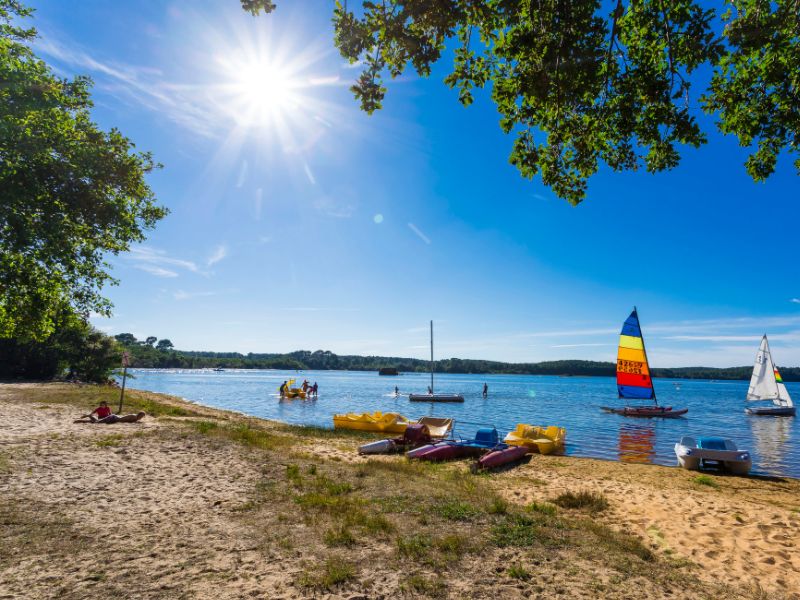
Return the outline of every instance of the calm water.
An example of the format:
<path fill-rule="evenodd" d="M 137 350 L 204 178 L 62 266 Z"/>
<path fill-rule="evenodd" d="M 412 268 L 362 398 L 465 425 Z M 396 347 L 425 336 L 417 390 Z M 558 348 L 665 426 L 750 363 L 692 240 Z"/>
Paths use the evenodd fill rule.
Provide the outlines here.
<path fill-rule="evenodd" d="M 655 383 L 660 403 L 690 409 L 685 419 L 634 419 L 606 413 L 599 406 L 617 405 L 615 381 L 611 378 L 492 375 L 436 375 L 436 391 L 462 393 L 466 400 L 463 404 L 411 403 L 405 396 L 392 397 L 395 384 L 402 394 L 425 392 L 431 376 L 423 374 L 405 374 L 395 377 L 382 377 L 374 373 L 331 371 L 293 373 L 270 370 L 135 370 L 130 387 L 171 394 L 202 404 L 296 424 L 311 424 L 332 427 L 332 414 L 348 412 L 398 412 L 410 418 L 426 415 L 453 417 L 456 421 L 456 435 L 471 436 L 478 427 L 495 425 L 502 437 L 518 423 L 561 425 L 567 429 L 567 455 L 670 465 L 676 465 L 673 447 L 682 435 L 717 435 L 733 439 L 739 447 L 752 451 L 754 473 L 800 477 L 800 423 L 793 417 L 750 417 L 744 414 L 747 381 L 719 382 L 657 379 Z M 319 399 L 312 401 L 279 401 L 277 390 L 282 381 L 294 377 L 300 384 L 304 378 L 319 384 Z M 800 383 L 790 383 L 786 386 L 796 402 L 800 399 Z M 480 396 L 484 381 L 490 387 L 488 400 Z"/>

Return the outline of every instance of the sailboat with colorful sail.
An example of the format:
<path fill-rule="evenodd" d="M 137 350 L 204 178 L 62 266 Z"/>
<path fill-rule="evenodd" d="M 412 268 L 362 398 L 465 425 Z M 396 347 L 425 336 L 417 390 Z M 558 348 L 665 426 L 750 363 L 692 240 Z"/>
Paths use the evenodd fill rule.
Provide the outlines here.
<path fill-rule="evenodd" d="M 647 356 L 636 307 L 624 323 L 620 337 L 616 371 L 618 394 L 621 399 L 637 401 L 652 401 L 652 404 L 617 407 L 601 407 L 605 411 L 626 416 L 647 417 L 678 417 L 688 412 L 688 408 L 674 409 L 670 406 L 659 406 L 651 377 Z"/>
<path fill-rule="evenodd" d="M 791 398 L 784 384 L 779 372 L 772 359 L 766 334 L 763 335 L 756 357 L 746 401 L 771 401 L 772 405 L 748 407 L 745 412 L 750 415 L 789 416 L 794 416 L 796 411 Z"/>

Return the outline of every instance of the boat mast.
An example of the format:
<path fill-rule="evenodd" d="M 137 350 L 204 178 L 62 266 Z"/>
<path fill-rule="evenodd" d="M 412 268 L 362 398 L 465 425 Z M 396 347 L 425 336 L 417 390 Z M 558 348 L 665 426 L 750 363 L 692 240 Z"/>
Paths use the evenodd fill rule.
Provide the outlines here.
<path fill-rule="evenodd" d="M 433 394 L 434 388 L 434 361 L 433 338 L 433 322 L 431 319 L 430 324 L 430 330 L 431 352 L 431 362 L 430 360 L 431 368 L 431 383 L 430 387 L 431 391 L 431 394 Z"/>
<path fill-rule="evenodd" d="M 639 320 L 638 313 L 636 306 L 634 306 L 634 312 L 636 312 L 637 317 L 637 321 L 639 321 L 639 325 L 640 333 L 642 341 L 642 347 L 649 374 L 651 381 L 651 387 L 653 391 L 653 399 L 656 406 L 658 406 L 651 368 L 650 367 L 645 346 L 643 334 L 641 330 L 641 324 Z"/>

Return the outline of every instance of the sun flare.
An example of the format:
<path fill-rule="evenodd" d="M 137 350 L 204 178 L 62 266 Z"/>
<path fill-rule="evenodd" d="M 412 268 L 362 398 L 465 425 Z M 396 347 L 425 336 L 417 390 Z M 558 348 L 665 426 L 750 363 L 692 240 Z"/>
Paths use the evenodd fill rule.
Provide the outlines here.
<path fill-rule="evenodd" d="M 278 116 L 284 112 L 292 109 L 297 106 L 300 82 L 292 77 L 289 72 L 265 60 L 261 60 L 241 65 L 240 69 L 235 74 L 232 91 L 239 101 L 235 102 L 243 112 L 241 116 L 259 123 Z"/>

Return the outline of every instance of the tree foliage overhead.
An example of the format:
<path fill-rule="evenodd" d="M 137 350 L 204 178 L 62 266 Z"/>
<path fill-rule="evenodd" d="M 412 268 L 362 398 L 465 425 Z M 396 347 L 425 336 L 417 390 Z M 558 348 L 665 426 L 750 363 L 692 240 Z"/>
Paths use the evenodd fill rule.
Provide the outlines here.
<path fill-rule="evenodd" d="M 111 304 L 99 293 L 104 284 L 114 283 L 103 256 L 127 250 L 132 242 L 144 240 L 144 232 L 167 213 L 155 203 L 154 194 L 145 181 L 145 175 L 157 167 L 149 153 L 137 153 L 131 141 L 114 129 L 106 133 L 90 120 L 90 79 L 81 76 L 69 81 L 56 76 L 47 64 L 36 57 L 29 46 L 36 33 L 17 24 L 32 12 L 15 0 L 0 0 L 0 181 L 0 337 L 45 340 L 53 332 L 60 314 L 68 310 L 86 317 L 91 311 L 107 315 Z"/>
<path fill-rule="evenodd" d="M 473 89 L 489 87 L 505 132 L 516 135 L 510 160 L 526 178 L 540 177 L 558 195 L 576 205 L 585 198 L 588 178 L 604 164 L 616 171 L 644 168 L 653 173 L 678 165 L 681 146 L 698 147 L 707 140 L 691 108 L 699 101 L 703 110 L 718 117 L 718 128 L 752 150 L 745 169 L 758 182 L 773 173 L 780 153 L 793 154 L 800 173 L 800 0 L 727 0 L 710 9 L 692 0 L 469 0 L 346 0 L 334 4 L 335 44 L 346 59 L 365 66 L 352 90 L 367 113 L 380 109 L 386 93 L 384 76 L 397 77 L 410 66 L 421 76 L 428 76 L 449 45 L 454 55 L 453 69 L 444 82 L 458 91 L 461 104 L 473 103 Z M 272 0 L 241 0 L 243 8 L 255 15 L 276 9 Z M 704 66 L 713 68 L 713 76 L 705 94 L 693 94 Z"/>

